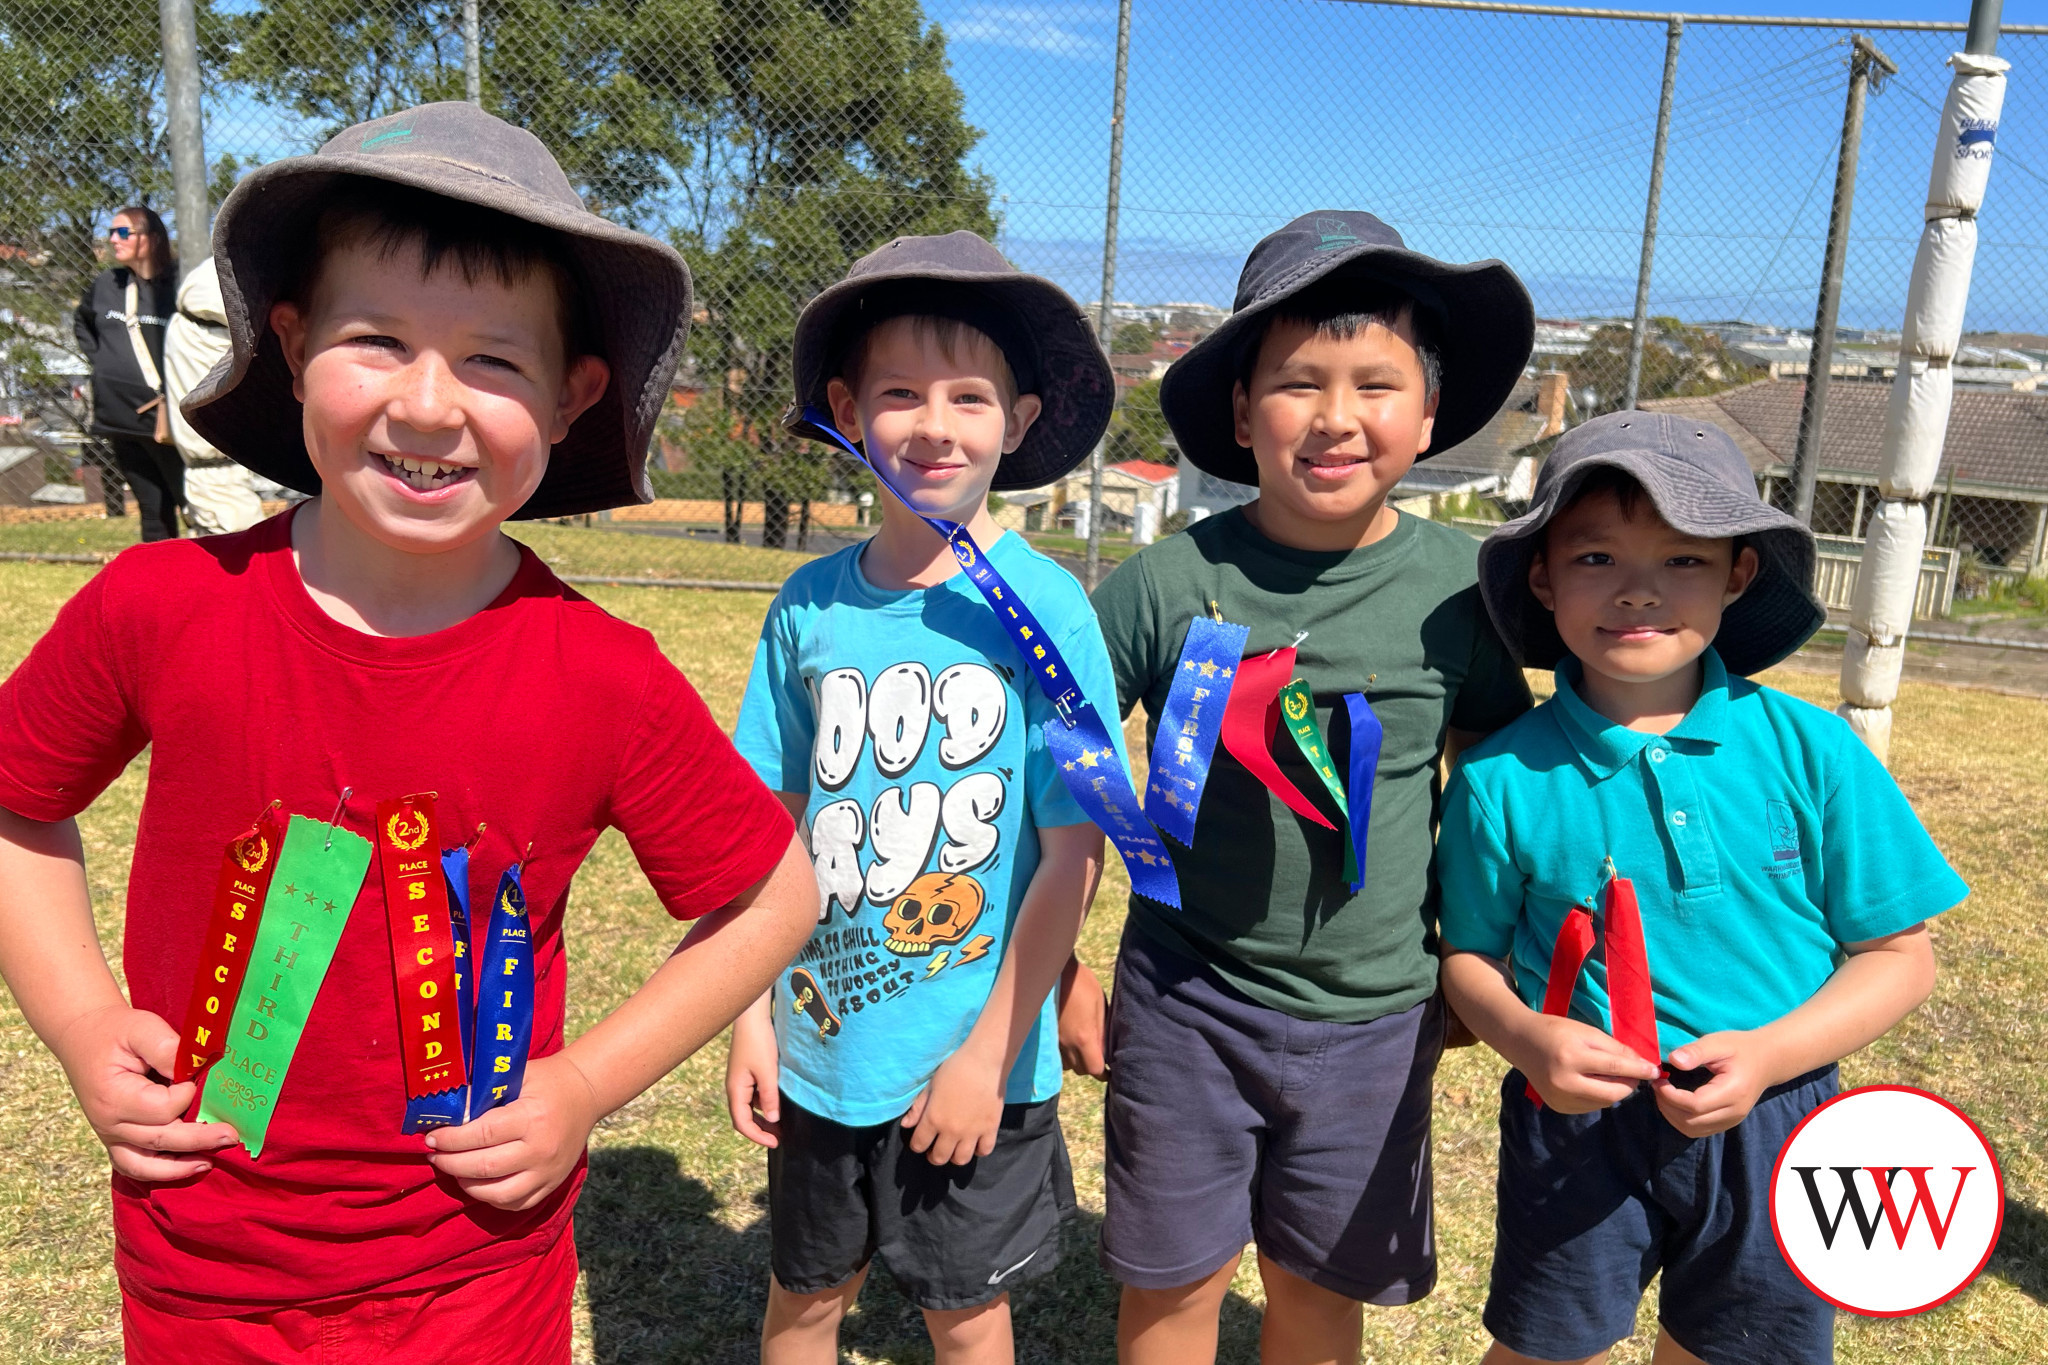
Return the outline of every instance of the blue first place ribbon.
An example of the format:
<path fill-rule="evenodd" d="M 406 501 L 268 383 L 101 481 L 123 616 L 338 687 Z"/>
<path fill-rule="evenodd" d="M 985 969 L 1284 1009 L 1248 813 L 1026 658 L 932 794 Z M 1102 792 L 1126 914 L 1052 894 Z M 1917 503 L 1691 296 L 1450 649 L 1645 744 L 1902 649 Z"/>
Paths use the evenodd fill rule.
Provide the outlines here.
<path fill-rule="evenodd" d="M 917 513 L 855 444 L 846 440 L 833 426 L 828 415 L 813 407 L 792 407 L 782 423 L 793 434 L 833 445 L 864 465 L 887 491 L 946 540 L 969 580 L 983 596 L 1029 666 L 1033 677 L 1059 717 L 1043 724 L 1045 739 L 1065 784 L 1088 817 L 1104 831 L 1124 859 L 1134 892 L 1178 909 L 1181 903 L 1170 853 L 1146 817 L 1103 720 L 1077 684 L 1050 636 L 984 555 L 962 524 Z"/>
<path fill-rule="evenodd" d="M 1248 627 L 1197 616 L 1191 620 L 1154 738 L 1149 779 L 1147 813 L 1160 830 L 1191 849 L 1197 816 L 1230 692 L 1249 632 Z"/>

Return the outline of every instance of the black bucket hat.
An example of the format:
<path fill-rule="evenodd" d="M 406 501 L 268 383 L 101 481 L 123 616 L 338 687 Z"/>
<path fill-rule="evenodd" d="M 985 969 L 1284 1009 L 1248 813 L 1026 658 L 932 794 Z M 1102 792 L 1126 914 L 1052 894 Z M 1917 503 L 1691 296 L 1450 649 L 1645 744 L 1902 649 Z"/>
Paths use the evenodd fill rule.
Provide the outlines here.
<path fill-rule="evenodd" d="M 1087 457 L 1106 430 L 1114 404 L 1114 374 L 1079 305 L 1053 281 L 1018 271 L 995 247 L 971 231 L 959 230 L 944 235 L 897 237 L 853 263 L 844 279 L 824 290 L 803 309 L 795 329 L 793 364 L 797 406 L 830 410 L 827 389 L 849 351 L 864 333 L 889 318 L 907 315 L 947 316 L 977 328 L 998 345 L 1012 369 L 1020 392 L 1038 395 L 1043 410 L 1015 451 L 1003 456 L 991 487 L 996 490 L 1036 488 L 1058 479 Z"/>
<path fill-rule="evenodd" d="M 1235 442 L 1232 394 L 1242 347 L 1258 336 L 1279 306 L 1313 289 L 1355 280 L 1376 281 L 1409 295 L 1430 318 L 1442 361 L 1440 392 L 1431 445 L 1418 459 L 1444 452 L 1478 432 L 1506 402 L 1532 351 L 1534 322 L 1531 298 L 1512 270 L 1497 259 L 1457 265 L 1410 251 L 1397 231 L 1373 215 L 1360 211 L 1322 210 L 1303 215 L 1258 242 L 1242 269 L 1231 316 L 1171 365 L 1161 385 L 1160 404 L 1182 454 L 1203 471 L 1220 478 L 1255 486 L 1259 478 L 1253 453 Z"/>
<path fill-rule="evenodd" d="M 538 518 L 572 515 L 653 500 L 645 469 L 648 445 L 687 340 L 692 287 L 687 266 L 672 248 L 589 212 L 541 140 L 464 102 L 441 101 L 347 128 L 313 154 L 265 164 L 238 183 L 216 218 L 213 242 L 232 350 L 187 397 L 181 409 L 200 435 L 250 469 L 292 489 L 317 494 L 321 484 L 306 451 L 301 407 L 292 394 L 292 377 L 268 318 L 271 307 L 304 267 L 315 213 L 338 182 L 353 177 L 398 184 L 497 211 L 560 234 L 579 276 L 580 303 L 612 375 L 605 393 L 553 450 L 547 473 L 517 517 Z"/>
<path fill-rule="evenodd" d="M 1567 652 L 1550 613 L 1536 599 L 1528 584 L 1529 567 L 1543 528 L 1596 468 L 1615 468 L 1636 479 L 1666 522 L 1682 532 L 1707 539 L 1741 537 L 1759 554 L 1759 573 L 1746 592 L 1726 609 L 1714 645 L 1729 672 L 1746 676 L 1781 661 L 1804 643 L 1825 620 L 1825 611 L 1811 590 L 1817 548 L 1810 529 L 1761 500 L 1749 464 L 1732 439 L 1718 427 L 1661 413 L 1623 411 L 1596 418 L 1562 435 L 1539 473 L 1529 511 L 1492 532 L 1479 550 L 1479 581 L 1489 613 L 1509 650 L 1525 667 L 1554 668 Z"/>

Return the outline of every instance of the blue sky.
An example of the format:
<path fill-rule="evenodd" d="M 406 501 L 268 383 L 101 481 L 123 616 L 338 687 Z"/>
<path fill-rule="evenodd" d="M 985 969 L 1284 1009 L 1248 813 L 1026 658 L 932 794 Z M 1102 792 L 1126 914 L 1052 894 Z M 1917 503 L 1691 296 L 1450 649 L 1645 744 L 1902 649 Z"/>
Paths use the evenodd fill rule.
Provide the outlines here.
<path fill-rule="evenodd" d="M 1632 301 L 1665 36 L 1662 25 L 1435 11 L 1327 0 L 1135 0 L 1129 88 L 1117 298 L 1148 302 L 1187 299 L 1228 304 L 1243 254 L 1262 232 L 1309 208 L 1378 210 L 1418 249 L 1457 260 L 1498 255 L 1524 275 L 1542 313 L 1628 312 Z M 1651 307 L 1683 316 L 1811 324 L 1847 80 L 1847 31 L 1691 26 L 1682 43 Z M 970 119 L 986 133 L 973 158 L 997 180 L 1007 252 L 1089 300 L 1099 295 L 1116 0 L 926 0 L 926 13 L 944 26 Z M 1873 31 L 1902 73 L 1869 102 L 1842 317 L 1845 327 L 1898 325 L 1955 35 Z M 2007 37 L 2000 51 L 2015 62 L 1982 229 L 1970 326 L 2048 329 L 2048 37 Z M 1727 12 L 1963 21 L 1966 4 L 1755 2 Z M 2048 23 L 2048 0 L 2007 0 L 2007 23 Z"/>

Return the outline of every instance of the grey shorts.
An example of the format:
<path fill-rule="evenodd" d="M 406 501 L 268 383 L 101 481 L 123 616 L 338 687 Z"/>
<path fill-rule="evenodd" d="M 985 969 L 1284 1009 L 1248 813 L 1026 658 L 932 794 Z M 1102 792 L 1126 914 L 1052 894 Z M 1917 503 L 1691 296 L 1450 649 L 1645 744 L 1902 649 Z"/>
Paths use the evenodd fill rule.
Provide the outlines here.
<path fill-rule="evenodd" d="M 853 1128 L 804 1110 L 784 1094 L 781 1098 L 781 1142 L 767 1154 L 772 1268 L 776 1281 L 793 1294 L 812 1294 L 835 1288 L 878 1256 L 918 1308 L 940 1311 L 977 1306 L 1051 1271 L 1058 1263 L 1060 1226 L 1075 1210 L 1071 1168 L 1058 1120 L 1058 1097 L 1035 1103 L 1005 1105 L 995 1149 L 962 1166 L 935 1166 L 907 1145 L 911 1132 L 895 1121 Z"/>
<path fill-rule="evenodd" d="M 1118 959 L 1110 1035 L 1111 1077 L 1106 1107 L 1104 1266 L 1121 1283 L 1144 1289 L 1170 1289 L 1202 1279 L 1237 1257 L 1247 1242 L 1292 1274 L 1347 1297 L 1379 1305 L 1409 1304 L 1427 1295 L 1435 1283 L 1430 1130 L 1434 1072 L 1444 1039 L 1444 1010 L 1439 998 L 1363 1024 L 1305 1021 L 1250 1001 L 1198 962 L 1170 953 L 1127 929 Z"/>

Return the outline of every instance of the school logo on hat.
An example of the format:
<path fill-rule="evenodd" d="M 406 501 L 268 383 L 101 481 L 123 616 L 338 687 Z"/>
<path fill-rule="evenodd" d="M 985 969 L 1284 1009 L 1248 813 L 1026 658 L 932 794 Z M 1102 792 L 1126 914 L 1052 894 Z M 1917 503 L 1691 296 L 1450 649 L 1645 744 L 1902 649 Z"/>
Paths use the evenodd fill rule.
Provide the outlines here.
<path fill-rule="evenodd" d="M 1987 1264 L 2002 1227 L 2004 1196 L 2001 1171 L 1989 1143 L 1963 1112 L 1938 1096 L 1911 1087 L 1886 1085 L 1854 1089 L 1817 1108 L 1794 1130 L 1781 1151 L 1771 1181 L 1771 1212 L 1774 1235 L 1787 1262 L 1809 1289 L 1839 1308 L 1867 1316 L 1894 1317 L 1923 1313 L 1952 1299 L 1970 1284 Z"/>

